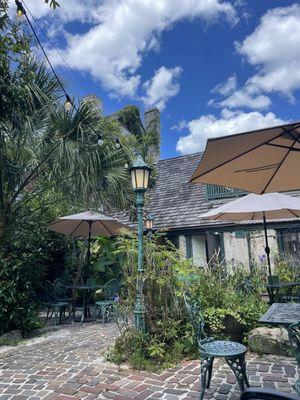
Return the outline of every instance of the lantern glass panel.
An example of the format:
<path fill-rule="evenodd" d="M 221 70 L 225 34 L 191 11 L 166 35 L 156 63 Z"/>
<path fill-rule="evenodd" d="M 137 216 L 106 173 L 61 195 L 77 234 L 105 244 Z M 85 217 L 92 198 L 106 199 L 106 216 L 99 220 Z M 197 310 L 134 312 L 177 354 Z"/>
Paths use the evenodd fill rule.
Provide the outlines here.
<path fill-rule="evenodd" d="M 146 219 L 146 223 L 144 224 L 146 224 L 146 228 L 149 230 L 152 230 L 153 226 L 153 219 Z"/>

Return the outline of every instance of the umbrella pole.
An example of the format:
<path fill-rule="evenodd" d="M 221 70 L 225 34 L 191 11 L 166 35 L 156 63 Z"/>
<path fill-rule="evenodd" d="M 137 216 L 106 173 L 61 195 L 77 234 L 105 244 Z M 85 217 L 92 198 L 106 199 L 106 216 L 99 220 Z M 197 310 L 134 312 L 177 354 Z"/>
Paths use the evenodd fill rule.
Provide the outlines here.
<path fill-rule="evenodd" d="M 86 275 L 86 283 L 88 283 L 87 281 L 89 277 L 90 262 L 91 250 L 91 232 L 92 222 L 88 220 L 89 226 L 88 242 L 87 257 Z"/>
<path fill-rule="evenodd" d="M 269 274 L 270 275 L 272 274 L 271 270 L 270 253 L 270 249 L 268 243 L 267 226 L 265 214 L 265 212 L 263 212 L 263 221 L 265 237 L 265 252 L 267 256 L 267 258 Z"/>

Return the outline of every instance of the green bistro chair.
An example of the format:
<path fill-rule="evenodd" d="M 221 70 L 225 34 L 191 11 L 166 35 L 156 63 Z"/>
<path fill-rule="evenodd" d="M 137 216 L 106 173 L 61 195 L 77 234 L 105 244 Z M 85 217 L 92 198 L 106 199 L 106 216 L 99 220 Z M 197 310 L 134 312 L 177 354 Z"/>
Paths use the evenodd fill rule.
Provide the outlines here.
<path fill-rule="evenodd" d="M 74 295 L 72 289 L 68 289 L 67 287 L 67 283 L 62 279 L 61 278 L 57 278 L 53 283 L 55 290 L 56 300 L 59 302 L 67 302 L 68 304 L 68 308 L 64 311 L 68 311 L 68 312 L 70 318 L 72 314 L 73 315 L 73 319 L 75 319 L 75 314 Z"/>
<path fill-rule="evenodd" d="M 119 297 L 120 290 L 121 286 L 121 282 L 116 279 L 112 279 L 104 285 L 103 290 L 103 300 L 97 301 L 95 303 L 95 314 L 101 315 L 101 319 L 102 323 L 106 323 L 112 318 L 114 318 L 116 310 L 116 302 Z"/>
<path fill-rule="evenodd" d="M 267 287 L 268 294 L 269 296 L 270 304 L 272 304 L 275 302 L 281 302 L 280 294 L 278 289 Z M 271 275 L 267 276 L 267 283 L 271 285 L 280 283 L 279 282 L 279 277 L 276 275 Z"/>
<path fill-rule="evenodd" d="M 187 310 L 196 335 L 200 358 L 200 377 L 201 383 L 200 400 L 203 400 L 205 389 L 210 387 L 210 383 L 212 375 L 213 363 L 215 358 L 224 358 L 233 372 L 238 382 L 241 392 L 244 392 L 245 385 L 249 388 L 249 384 L 246 373 L 245 355 L 247 350 L 245 346 L 237 342 L 222 340 L 215 340 L 210 337 L 205 337 L 204 330 L 204 319 L 201 312 L 200 307 L 198 302 L 191 299 L 188 294 L 184 294 L 184 299 Z"/>
<path fill-rule="evenodd" d="M 293 353 L 297 361 L 298 366 L 300 367 L 300 322 L 296 322 L 298 323 L 291 324 L 288 328 L 289 341 L 293 351 Z M 300 379 L 298 379 L 295 384 L 294 387 L 295 390 L 299 397 L 300 395 Z"/>
<path fill-rule="evenodd" d="M 57 325 L 58 319 L 60 324 L 62 320 L 62 316 L 65 315 L 65 312 L 69 305 L 68 301 L 61 300 L 57 298 L 57 295 L 55 285 L 48 281 L 47 281 L 45 286 L 46 300 L 45 306 L 47 307 L 47 313 L 45 323 L 46 324 L 49 319 L 54 315 L 55 319 L 55 326 Z"/>

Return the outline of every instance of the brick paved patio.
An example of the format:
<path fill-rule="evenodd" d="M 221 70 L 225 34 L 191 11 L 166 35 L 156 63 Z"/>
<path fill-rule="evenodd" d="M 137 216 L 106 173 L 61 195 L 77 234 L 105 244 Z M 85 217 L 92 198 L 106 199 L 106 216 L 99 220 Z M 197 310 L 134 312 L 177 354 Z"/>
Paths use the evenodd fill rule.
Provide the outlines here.
<path fill-rule="evenodd" d="M 0 399 L 25 400 L 29 399 L 33 400 L 44 399 L 51 400 L 106 399 L 125 400 L 134 399 L 145 400 L 163 399 L 167 400 L 198 399 L 200 383 L 198 381 L 199 365 L 198 360 L 185 362 L 178 366 L 158 374 L 132 371 L 125 366 L 120 369 L 116 366 L 105 361 L 105 352 L 119 333 L 115 325 L 109 324 L 103 325 L 98 324 L 72 325 L 63 327 L 60 331 L 53 333 L 42 339 L 34 339 L 24 345 L 2 351 L 0 346 Z M 250 384 L 257 387 L 270 387 L 285 391 L 292 391 L 292 385 L 298 377 L 295 359 L 267 356 L 260 357 L 251 353 L 247 359 L 247 365 Z M 206 391 L 206 398 L 213 398 L 217 400 L 238 399 L 239 393 L 233 375 L 224 363 L 220 362 L 215 365 L 211 388 Z"/>

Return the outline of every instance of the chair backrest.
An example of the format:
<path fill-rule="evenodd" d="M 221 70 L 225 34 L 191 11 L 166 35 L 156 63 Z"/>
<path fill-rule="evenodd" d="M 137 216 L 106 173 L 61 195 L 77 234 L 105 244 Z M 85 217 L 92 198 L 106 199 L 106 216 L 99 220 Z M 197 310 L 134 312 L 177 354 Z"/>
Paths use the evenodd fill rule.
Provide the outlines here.
<path fill-rule="evenodd" d="M 252 388 L 248 388 L 244 391 L 243 391 L 240 397 L 240 400 L 295 400 L 299 399 L 299 397 L 295 395 L 288 393 L 281 392 L 271 389 Z"/>
<path fill-rule="evenodd" d="M 64 280 L 60 278 L 57 278 L 53 283 L 55 290 L 57 300 L 58 299 L 63 299 L 67 298 L 68 291 L 66 287 L 66 284 Z"/>
<path fill-rule="evenodd" d="M 200 302 L 198 300 L 192 299 L 189 293 L 185 291 L 184 296 L 184 300 L 187 311 L 191 322 L 194 329 L 197 340 L 199 344 L 205 337 L 204 330 L 204 326 L 205 324 L 203 316 L 201 310 Z"/>
<path fill-rule="evenodd" d="M 269 285 L 270 283 L 270 285 L 279 283 L 279 277 L 276 275 L 270 275 L 267 277 L 268 283 Z"/>
<path fill-rule="evenodd" d="M 291 346 L 293 350 L 293 352 L 298 364 L 299 367 L 300 365 L 300 322 L 296 322 L 298 323 L 291 324 L 288 328 L 289 341 Z"/>
<path fill-rule="evenodd" d="M 50 303 L 52 302 L 56 302 L 57 300 L 56 292 L 54 284 L 53 285 L 50 281 L 46 281 L 45 286 L 45 295 L 46 301 Z"/>
<path fill-rule="evenodd" d="M 118 297 L 120 293 L 121 283 L 119 280 L 114 278 L 107 282 L 104 286 L 104 291 L 106 299 L 107 300 L 112 300 L 117 297 Z"/>

